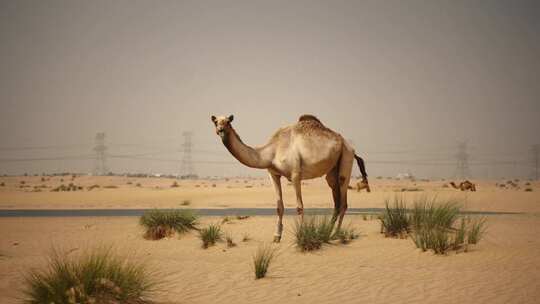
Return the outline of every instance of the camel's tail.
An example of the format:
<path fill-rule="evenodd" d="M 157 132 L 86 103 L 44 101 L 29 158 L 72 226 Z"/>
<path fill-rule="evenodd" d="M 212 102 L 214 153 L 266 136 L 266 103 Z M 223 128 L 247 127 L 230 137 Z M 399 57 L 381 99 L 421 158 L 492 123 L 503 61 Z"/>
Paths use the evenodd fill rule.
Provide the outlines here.
<path fill-rule="evenodd" d="M 366 183 L 366 185 L 368 181 L 367 178 L 368 176 L 365 169 L 365 164 L 363 159 L 357 155 L 356 154 L 354 155 L 360 170 L 362 177 L 362 178 Z"/>

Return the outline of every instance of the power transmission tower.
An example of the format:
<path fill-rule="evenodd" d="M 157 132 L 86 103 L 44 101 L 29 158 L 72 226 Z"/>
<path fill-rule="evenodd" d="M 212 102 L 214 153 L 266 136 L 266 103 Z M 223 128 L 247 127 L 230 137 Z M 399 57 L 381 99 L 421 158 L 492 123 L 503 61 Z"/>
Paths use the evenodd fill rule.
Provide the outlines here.
<path fill-rule="evenodd" d="M 94 170 L 94 175 L 104 175 L 108 172 L 106 164 L 106 152 L 107 148 L 105 144 L 105 132 L 101 132 L 96 134 L 95 139 L 95 146 L 93 150 L 94 150 L 96 154 Z"/>
<path fill-rule="evenodd" d="M 182 134 L 184 141 L 182 145 L 182 149 L 183 155 L 181 165 L 181 178 L 188 179 L 193 179 L 197 177 L 195 173 L 192 158 L 192 140 L 193 132 L 183 132 Z"/>
<path fill-rule="evenodd" d="M 467 142 L 460 142 L 458 145 L 458 151 L 455 156 L 457 161 L 456 166 L 456 176 L 462 179 L 468 178 L 470 175 L 468 159 L 469 161 L 469 155 L 467 152 Z"/>
<path fill-rule="evenodd" d="M 532 173 L 532 177 L 534 180 L 538 180 L 539 178 L 539 174 L 540 154 L 540 145 L 536 144 L 531 147 L 532 161 L 533 172 Z"/>

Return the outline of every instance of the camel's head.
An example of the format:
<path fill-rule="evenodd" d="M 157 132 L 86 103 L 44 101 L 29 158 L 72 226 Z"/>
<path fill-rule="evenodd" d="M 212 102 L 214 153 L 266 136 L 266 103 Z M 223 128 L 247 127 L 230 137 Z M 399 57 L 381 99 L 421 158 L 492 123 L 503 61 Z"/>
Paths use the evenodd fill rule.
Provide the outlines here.
<path fill-rule="evenodd" d="M 224 137 L 232 127 L 231 128 L 231 123 L 234 117 L 235 116 L 231 115 L 227 117 L 223 116 L 217 116 L 219 117 L 214 116 L 211 116 L 211 119 L 214 124 L 216 128 L 216 134 L 220 136 L 223 140 Z"/>

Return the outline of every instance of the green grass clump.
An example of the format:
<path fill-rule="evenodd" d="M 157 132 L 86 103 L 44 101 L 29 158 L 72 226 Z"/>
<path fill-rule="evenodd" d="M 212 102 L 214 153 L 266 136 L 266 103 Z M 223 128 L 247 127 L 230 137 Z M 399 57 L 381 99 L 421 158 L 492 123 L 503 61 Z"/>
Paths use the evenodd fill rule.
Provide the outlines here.
<path fill-rule="evenodd" d="M 202 247 L 205 249 L 211 246 L 216 245 L 214 244 L 222 239 L 222 235 L 221 228 L 219 225 L 215 224 L 211 224 L 207 227 L 199 230 L 199 236 L 202 241 Z"/>
<path fill-rule="evenodd" d="M 395 196 L 394 200 L 394 204 L 391 208 L 388 200 L 386 200 L 385 205 L 385 209 L 379 218 L 381 222 L 381 232 L 385 234 L 385 236 L 390 237 L 403 237 L 410 232 L 410 218 L 407 214 L 406 204 L 403 198 Z"/>
<path fill-rule="evenodd" d="M 436 254 L 444 254 L 449 250 L 456 247 L 460 242 L 458 233 L 460 229 L 454 229 L 454 223 L 458 220 L 460 209 L 460 205 L 453 201 L 438 203 L 435 198 L 430 200 L 424 197 L 415 202 L 410 217 L 413 228 L 412 238 L 417 247 L 425 251 L 429 249 L 433 250 Z"/>
<path fill-rule="evenodd" d="M 335 233 L 334 238 L 338 240 L 341 244 L 347 244 L 353 240 L 358 238 L 358 235 L 354 229 L 354 228 L 349 227 L 345 228 L 342 227 L 340 230 Z"/>
<path fill-rule="evenodd" d="M 461 207 L 457 201 L 450 200 L 442 202 L 438 202 L 436 197 L 430 198 L 425 196 L 415 199 L 412 209 L 407 209 L 405 201 L 401 198 L 396 198 L 392 207 L 386 202 L 386 209 L 380 217 L 381 225 L 381 231 L 387 236 L 403 236 L 410 235 L 413 241 L 417 247 L 424 251 L 431 250 L 436 254 L 445 254 L 451 250 L 458 250 L 470 244 L 476 244 L 482 237 L 485 231 L 485 218 L 471 220 L 467 217 L 460 216 Z"/>
<path fill-rule="evenodd" d="M 140 219 L 140 223 L 146 230 L 144 238 L 156 240 L 169 236 L 176 232 L 180 234 L 196 228 L 197 220 L 197 216 L 189 210 L 161 210 L 155 209 L 144 213 Z"/>
<path fill-rule="evenodd" d="M 481 239 L 485 233 L 486 229 L 486 219 L 483 217 L 479 218 L 477 218 L 470 221 L 470 226 L 468 231 L 467 232 L 467 243 L 470 244 L 477 244 Z"/>
<path fill-rule="evenodd" d="M 136 263 L 129 259 L 114 254 L 112 248 L 99 248 L 77 257 L 69 257 L 65 254 L 54 252 L 49 260 L 49 264 L 46 268 L 38 270 L 32 270 L 26 275 L 24 289 L 25 298 L 23 302 L 31 304 L 53 303 L 57 304 L 94 303 L 106 304 L 119 303 L 128 303 L 137 304 L 154 303 L 150 299 L 160 283 L 157 278 L 156 274 L 151 272 L 144 264 Z"/>
<path fill-rule="evenodd" d="M 276 255 L 276 249 L 268 245 L 261 245 L 257 250 L 257 251 L 253 257 L 253 263 L 255 275 L 255 279 L 264 278 L 272 261 L 273 261 Z"/>
<path fill-rule="evenodd" d="M 459 226 L 458 227 L 455 232 L 454 240 L 453 249 L 457 250 L 464 246 L 466 234 L 467 234 L 467 225 L 465 217 L 461 217 Z"/>
<path fill-rule="evenodd" d="M 323 243 L 329 243 L 332 238 L 333 224 L 331 217 L 327 216 L 308 216 L 302 221 L 296 220 L 293 232 L 295 236 L 297 246 L 302 251 L 310 251 L 320 249 Z"/>

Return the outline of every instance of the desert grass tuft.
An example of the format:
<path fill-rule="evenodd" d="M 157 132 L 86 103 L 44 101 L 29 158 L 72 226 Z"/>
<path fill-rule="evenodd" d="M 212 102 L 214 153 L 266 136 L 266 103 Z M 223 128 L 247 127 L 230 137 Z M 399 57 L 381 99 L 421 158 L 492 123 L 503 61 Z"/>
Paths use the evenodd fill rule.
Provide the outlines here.
<path fill-rule="evenodd" d="M 340 244 L 347 244 L 353 240 L 358 238 L 359 235 L 356 232 L 354 228 L 350 227 L 343 228 L 343 226 L 340 230 L 335 233 L 334 238 L 338 240 Z"/>
<path fill-rule="evenodd" d="M 80 256 L 71 257 L 64 253 L 53 252 L 49 260 L 48 266 L 43 269 L 32 270 L 25 276 L 24 285 L 24 303 L 32 304 L 51 303 L 65 304 L 86 303 L 101 303 L 105 304 L 120 303 L 144 304 L 149 303 L 155 303 L 151 299 L 157 288 L 161 284 L 155 272 L 150 271 L 146 265 L 118 255 L 109 247 L 94 249 Z"/>
<path fill-rule="evenodd" d="M 486 218 L 484 217 L 479 217 L 481 218 L 476 218 L 471 220 L 469 229 L 467 232 L 467 243 L 470 244 L 477 244 L 482 238 L 485 233 L 486 229 Z"/>
<path fill-rule="evenodd" d="M 458 250 L 464 247 L 467 249 L 467 244 L 476 244 L 481 238 L 485 230 L 485 218 L 470 220 L 469 218 L 460 216 L 461 206 L 458 201 L 450 200 L 439 202 L 436 197 L 431 197 L 423 196 L 415 198 L 412 209 L 407 209 L 406 202 L 401 198 L 396 198 L 392 207 L 386 201 L 386 209 L 380 217 L 381 225 L 381 231 L 387 236 L 402 236 L 409 235 L 417 247 L 424 251 L 431 250 L 436 254 L 445 254 L 451 250 Z"/>
<path fill-rule="evenodd" d="M 413 229 L 412 238 L 417 247 L 425 251 L 429 249 L 433 250 L 436 254 L 446 254 L 449 249 L 456 249 L 456 246 L 461 245 L 462 242 L 460 233 L 464 233 L 465 227 L 456 229 L 453 227 L 459 216 L 460 208 L 458 203 L 451 200 L 439 203 L 435 197 L 431 199 L 426 197 L 422 197 L 415 202 L 410 217 Z M 462 221 L 461 225 L 464 225 L 464 221 Z"/>
<path fill-rule="evenodd" d="M 385 202 L 385 209 L 379 218 L 381 222 L 381 232 L 385 234 L 386 237 L 404 237 L 410 231 L 411 227 L 410 219 L 407 213 L 406 203 L 403 198 L 404 197 L 395 196 L 393 206 L 390 206 L 390 203 L 387 199 Z"/>
<path fill-rule="evenodd" d="M 256 279 L 264 278 L 266 275 L 269 267 L 276 255 L 276 249 L 270 245 L 266 244 L 258 247 L 257 251 L 253 257 L 253 264 L 254 268 L 255 278 Z"/>
<path fill-rule="evenodd" d="M 231 233 L 227 233 L 226 235 L 225 233 L 225 239 L 227 243 L 227 247 L 231 248 L 236 246 L 237 244 L 235 243 Z"/>
<path fill-rule="evenodd" d="M 155 209 L 150 211 L 145 212 L 140 219 L 140 223 L 146 230 L 144 238 L 156 240 L 169 236 L 176 232 L 180 234 L 184 233 L 191 229 L 195 229 L 197 222 L 197 216 L 189 210 L 163 210 Z"/>
<path fill-rule="evenodd" d="M 467 232 L 467 226 L 466 219 L 465 217 L 461 217 L 459 225 L 455 232 L 454 239 L 453 248 L 454 250 L 458 250 L 462 248 L 463 247 L 465 243 L 465 239 Z"/>
<path fill-rule="evenodd" d="M 295 236 L 295 240 L 296 244 L 301 251 L 310 251 L 320 249 L 323 243 L 329 243 L 332 238 L 332 233 L 334 224 L 330 216 L 313 215 L 309 216 L 305 216 L 304 221 L 296 220 L 293 232 Z"/>
<path fill-rule="evenodd" d="M 202 248 L 206 249 L 222 239 L 222 234 L 220 225 L 216 224 L 210 224 L 210 225 L 206 227 L 199 230 L 199 238 L 201 239 L 202 243 Z"/>

